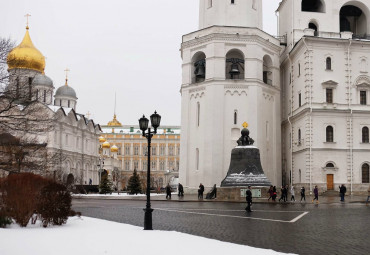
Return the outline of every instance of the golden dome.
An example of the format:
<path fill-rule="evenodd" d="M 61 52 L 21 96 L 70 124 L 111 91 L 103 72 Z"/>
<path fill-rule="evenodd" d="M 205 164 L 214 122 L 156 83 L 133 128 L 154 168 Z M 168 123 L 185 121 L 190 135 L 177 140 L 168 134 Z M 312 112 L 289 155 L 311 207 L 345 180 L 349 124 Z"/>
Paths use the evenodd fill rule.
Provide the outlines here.
<path fill-rule="evenodd" d="M 114 113 L 114 117 L 112 121 L 108 122 L 108 126 L 122 126 L 122 124 L 116 119 L 116 115 Z"/>
<path fill-rule="evenodd" d="M 45 68 L 45 58 L 40 51 L 36 49 L 31 40 L 27 25 L 26 29 L 26 33 L 21 43 L 16 47 L 10 51 L 7 58 L 7 62 L 9 69 L 19 68 L 26 69 L 30 69 L 38 71 L 43 73 Z"/>
<path fill-rule="evenodd" d="M 118 148 L 116 145 L 113 145 L 111 148 L 111 152 L 118 152 L 119 149 Z"/>
<path fill-rule="evenodd" d="M 99 137 L 99 142 L 102 143 L 103 143 L 107 140 L 102 136 Z"/>
<path fill-rule="evenodd" d="M 102 145 L 103 148 L 110 148 L 110 143 L 107 141 L 105 141 Z"/>

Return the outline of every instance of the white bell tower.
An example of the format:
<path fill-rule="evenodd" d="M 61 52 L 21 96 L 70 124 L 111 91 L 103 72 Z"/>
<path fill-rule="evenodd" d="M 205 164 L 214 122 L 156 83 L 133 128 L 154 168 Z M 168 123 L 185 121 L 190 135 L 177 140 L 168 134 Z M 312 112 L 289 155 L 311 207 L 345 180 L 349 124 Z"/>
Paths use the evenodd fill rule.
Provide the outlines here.
<path fill-rule="evenodd" d="M 262 31 L 262 0 L 200 0 L 200 30 L 184 35 L 181 47 L 182 65 L 182 79 L 181 92 L 182 100 L 180 170 L 179 177 L 182 184 L 192 190 L 196 190 L 201 182 L 205 187 L 212 187 L 215 183 L 218 187 L 226 176 L 229 167 L 231 152 L 240 136 L 243 122 L 248 122 L 252 138 L 256 141 L 255 145 L 260 149 L 262 167 L 269 180 L 277 186 L 280 182 L 281 161 L 280 150 L 280 78 L 279 65 L 280 41 Z"/>
<path fill-rule="evenodd" d="M 200 0 L 199 29 L 203 29 L 214 25 L 221 26 L 229 26 L 252 27 L 262 29 L 262 0 Z"/>

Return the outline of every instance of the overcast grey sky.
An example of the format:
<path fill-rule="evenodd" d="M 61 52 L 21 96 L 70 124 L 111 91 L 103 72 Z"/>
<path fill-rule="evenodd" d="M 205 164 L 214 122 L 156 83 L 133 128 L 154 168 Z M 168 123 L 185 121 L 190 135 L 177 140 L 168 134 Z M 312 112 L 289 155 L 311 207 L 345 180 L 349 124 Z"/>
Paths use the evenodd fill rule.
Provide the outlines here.
<path fill-rule="evenodd" d="M 24 35 L 26 22 L 25 14 L 30 13 L 30 34 L 34 44 L 46 58 L 45 74 L 53 80 L 56 89 L 64 84 L 65 75 L 64 71 L 67 67 L 71 70 L 69 74 L 69 85 L 75 89 L 78 97 L 77 112 L 85 114 L 89 111 L 96 123 L 105 124 L 112 119 L 114 108 L 114 94 L 117 93 L 117 104 L 116 111 L 119 121 L 125 125 L 137 124 L 142 114 L 150 115 L 156 109 L 162 116 L 162 125 L 180 125 L 181 111 L 181 96 L 179 92 L 181 84 L 181 57 L 179 52 L 182 35 L 198 30 L 199 0 L 108 0 L 102 1 L 88 0 L 1 0 L 0 17 L 0 36 L 13 38 L 19 44 Z M 264 13 L 264 31 L 276 35 L 276 20 L 275 11 L 280 0 L 263 0 Z"/>

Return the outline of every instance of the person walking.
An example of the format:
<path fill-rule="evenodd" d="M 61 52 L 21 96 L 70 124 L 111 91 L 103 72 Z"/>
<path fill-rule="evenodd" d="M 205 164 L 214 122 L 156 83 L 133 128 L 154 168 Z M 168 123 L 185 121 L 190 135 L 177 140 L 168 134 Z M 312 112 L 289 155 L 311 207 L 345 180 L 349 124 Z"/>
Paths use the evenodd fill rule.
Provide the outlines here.
<path fill-rule="evenodd" d="M 168 185 L 166 187 L 166 199 L 169 199 L 167 198 L 171 199 L 171 187 L 168 182 Z"/>
<path fill-rule="evenodd" d="M 295 193 L 294 186 L 292 185 L 290 190 L 291 196 L 291 201 L 294 201 L 295 203 Z"/>
<path fill-rule="evenodd" d="M 340 201 L 343 202 L 344 202 L 345 192 L 346 194 L 346 188 L 344 184 L 343 183 L 340 187 L 339 185 L 340 195 L 340 199 L 341 197 Z"/>
<path fill-rule="evenodd" d="M 273 186 L 273 195 L 272 199 L 275 203 L 276 201 L 277 193 L 276 186 Z"/>
<path fill-rule="evenodd" d="M 313 193 L 314 191 L 314 200 L 313 198 L 312 203 L 313 203 L 315 199 L 317 204 L 319 203 L 318 196 L 318 188 L 316 184 Z"/>
<path fill-rule="evenodd" d="M 247 207 L 244 209 L 248 212 L 252 212 L 251 207 L 252 201 L 252 197 L 251 186 L 248 186 L 248 188 L 246 192 L 246 195 Z"/>
<path fill-rule="evenodd" d="M 305 196 L 305 190 L 304 186 L 302 186 L 301 191 L 301 197 L 300 202 L 301 200 L 301 203 L 303 198 L 305 202 L 306 201 Z"/>
<path fill-rule="evenodd" d="M 284 202 L 287 202 L 288 200 L 288 185 L 285 185 L 284 190 L 283 188 L 284 192 L 284 198 L 285 196 Z"/>
<path fill-rule="evenodd" d="M 366 203 L 367 206 L 370 198 L 370 184 L 368 190 L 368 195 Z"/>
<path fill-rule="evenodd" d="M 273 190 L 273 186 L 271 185 L 268 191 L 269 196 L 268 200 L 269 202 L 270 198 L 273 200 L 273 192 L 274 194 Z"/>
<path fill-rule="evenodd" d="M 281 186 L 281 198 L 280 196 L 279 201 L 280 203 L 282 199 L 284 203 L 285 201 L 286 203 L 285 196 L 285 190 L 284 192 L 285 187 L 283 186 Z"/>
<path fill-rule="evenodd" d="M 200 183 L 198 191 L 198 199 L 203 199 L 204 187 L 202 183 Z"/>
<path fill-rule="evenodd" d="M 178 185 L 178 195 L 179 197 L 183 197 L 184 195 L 183 185 L 180 183 Z"/>

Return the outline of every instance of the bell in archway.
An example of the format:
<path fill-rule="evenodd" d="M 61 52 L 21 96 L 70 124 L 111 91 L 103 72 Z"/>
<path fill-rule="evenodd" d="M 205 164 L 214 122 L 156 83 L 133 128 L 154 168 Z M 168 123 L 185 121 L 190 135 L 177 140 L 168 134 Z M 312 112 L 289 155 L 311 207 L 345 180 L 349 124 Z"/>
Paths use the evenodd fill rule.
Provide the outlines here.
<path fill-rule="evenodd" d="M 198 78 L 205 78 L 205 66 L 202 64 L 198 64 L 194 72 L 195 76 Z"/>
<path fill-rule="evenodd" d="M 232 77 L 236 75 L 239 75 L 240 73 L 238 66 L 238 65 L 237 63 L 233 63 L 231 67 L 231 69 L 229 73 L 231 76 Z"/>

